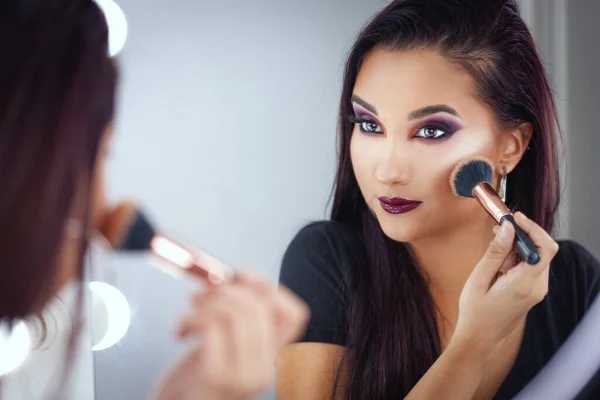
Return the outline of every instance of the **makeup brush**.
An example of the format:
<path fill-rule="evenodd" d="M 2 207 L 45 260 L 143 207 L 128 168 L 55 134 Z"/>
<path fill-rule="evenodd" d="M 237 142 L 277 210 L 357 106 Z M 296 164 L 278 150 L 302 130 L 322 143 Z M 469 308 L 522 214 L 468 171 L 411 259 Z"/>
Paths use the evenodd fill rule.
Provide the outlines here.
<path fill-rule="evenodd" d="M 148 251 L 166 261 L 173 272 L 184 272 L 193 276 L 203 279 L 212 284 L 220 284 L 233 279 L 233 271 L 219 260 L 203 251 L 185 246 L 172 239 L 158 233 L 143 212 L 132 202 L 121 202 L 106 214 L 101 224 L 100 231 L 114 249 L 124 251 Z"/>
<path fill-rule="evenodd" d="M 492 164 L 488 159 L 481 157 L 472 157 L 461 161 L 457 164 L 452 173 L 450 179 L 450 184 L 455 195 L 463 197 L 475 198 L 481 205 L 494 219 L 500 225 L 505 221 L 511 222 L 515 229 L 515 247 L 523 260 L 532 265 L 538 263 L 540 259 L 539 253 L 534 243 L 524 231 L 518 227 L 510 210 L 502 200 L 491 184 L 493 180 L 493 168 Z"/>

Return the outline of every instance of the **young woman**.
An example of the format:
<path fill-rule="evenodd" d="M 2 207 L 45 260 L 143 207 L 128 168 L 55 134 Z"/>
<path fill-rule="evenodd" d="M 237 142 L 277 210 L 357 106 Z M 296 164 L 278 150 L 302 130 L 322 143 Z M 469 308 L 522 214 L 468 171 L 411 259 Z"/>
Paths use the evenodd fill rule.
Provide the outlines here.
<path fill-rule="evenodd" d="M 395 0 L 373 18 L 359 34 L 347 59 L 339 115 L 339 158 L 331 220 L 307 225 L 292 241 L 283 260 L 280 280 L 310 304 L 312 314 L 307 333 L 301 342 L 287 346 L 278 362 L 277 394 L 280 399 L 502 399 L 512 398 L 545 364 L 573 330 L 600 289 L 600 264 L 582 246 L 566 240 L 557 244 L 547 232 L 552 232 L 559 200 L 558 125 L 548 77 L 515 0 Z M 513 251 L 514 227 L 509 223 L 498 229 L 476 201 L 455 196 L 450 188 L 450 173 L 459 161 L 473 155 L 488 157 L 495 166 L 494 185 L 507 180 L 507 204 L 516 214 L 516 223 L 531 236 L 541 254 L 541 261 L 533 266 L 519 261 Z"/>
<path fill-rule="evenodd" d="M 110 122 L 113 117 L 117 79 L 116 67 L 108 57 L 108 30 L 103 14 L 93 0 L 59 0 L 25 1 L 16 0 L 4 3 L 0 15 L 0 184 L 0 323 L 11 323 L 41 311 L 50 298 L 68 281 L 82 279 L 83 258 L 89 245 L 86 233 L 100 220 L 103 212 L 102 173 L 105 155 L 110 139 Z M 160 383 L 154 397 L 159 400 L 180 400 L 194 398 L 217 400 L 249 398 L 270 387 L 274 372 L 273 364 L 279 347 L 301 333 L 307 313 L 303 304 L 288 291 L 278 291 L 260 279 L 249 275 L 240 275 L 236 282 L 198 294 L 194 300 L 190 314 L 181 321 L 180 332 L 181 337 L 202 335 L 202 345 L 187 354 Z"/>

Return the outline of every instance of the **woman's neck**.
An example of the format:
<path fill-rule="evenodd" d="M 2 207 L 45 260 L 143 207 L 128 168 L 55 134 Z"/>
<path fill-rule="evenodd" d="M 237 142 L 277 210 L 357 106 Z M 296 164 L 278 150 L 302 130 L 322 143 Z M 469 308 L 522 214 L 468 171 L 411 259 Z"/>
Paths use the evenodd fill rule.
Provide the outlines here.
<path fill-rule="evenodd" d="M 480 261 L 494 236 L 492 229 L 495 223 L 486 213 L 480 218 L 475 218 L 471 224 L 450 231 L 440 236 L 426 238 L 409 244 L 416 259 L 417 264 L 425 276 L 436 303 L 440 301 L 454 303 L 458 306 L 458 299 L 465 283 L 476 265 Z"/>

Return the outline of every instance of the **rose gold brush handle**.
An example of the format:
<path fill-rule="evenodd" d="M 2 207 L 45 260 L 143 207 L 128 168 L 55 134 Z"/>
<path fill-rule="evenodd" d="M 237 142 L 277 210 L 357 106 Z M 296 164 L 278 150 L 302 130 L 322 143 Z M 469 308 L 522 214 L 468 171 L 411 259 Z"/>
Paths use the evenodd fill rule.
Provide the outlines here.
<path fill-rule="evenodd" d="M 513 214 L 501 199 L 497 193 L 489 183 L 485 182 L 476 186 L 473 192 L 474 197 L 477 199 L 482 206 L 492 217 L 499 224 L 504 216 Z"/>
<path fill-rule="evenodd" d="M 188 274 L 214 285 L 218 285 L 232 281 L 235 275 L 232 269 L 216 258 L 200 250 L 191 250 L 164 236 L 158 235 L 152 239 L 150 246 L 150 251 L 169 263 L 173 267 Z"/>

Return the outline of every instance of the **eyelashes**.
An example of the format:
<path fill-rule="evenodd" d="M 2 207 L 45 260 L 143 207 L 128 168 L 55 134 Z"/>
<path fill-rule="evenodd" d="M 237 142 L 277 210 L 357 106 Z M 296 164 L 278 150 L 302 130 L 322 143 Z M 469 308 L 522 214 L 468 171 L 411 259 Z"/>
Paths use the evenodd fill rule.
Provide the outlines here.
<path fill-rule="evenodd" d="M 439 122 L 437 123 L 429 123 L 422 126 L 417 129 L 416 133 L 413 137 L 421 138 L 431 140 L 436 140 L 447 139 L 451 137 L 456 131 L 453 127 L 449 125 L 444 123 Z"/>
<path fill-rule="evenodd" d="M 429 122 L 422 125 L 417 128 L 416 133 L 411 137 L 415 138 L 419 138 L 427 140 L 441 140 L 448 139 L 461 128 L 448 123 L 440 121 L 435 122 Z M 355 115 L 348 115 L 348 121 L 355 125 L 359 125 L 361 132 L 368 134 L 383 134 L 383 129 L 376 121 L 371 118 L 362 116 L 357 118 Z"/>
<path fill-rule="evenodd" d="M 348 120 L 353 124 L 359 124 L 360 128 L 363 133 L 374 134 L 378 134 L 383 133 L 383 129 L 379 126 L 380 125 L 371 118 L 363 117 L 358 117 L 358 118 L 354 115 L 349 115 Z"/>

